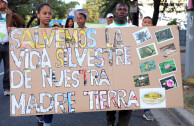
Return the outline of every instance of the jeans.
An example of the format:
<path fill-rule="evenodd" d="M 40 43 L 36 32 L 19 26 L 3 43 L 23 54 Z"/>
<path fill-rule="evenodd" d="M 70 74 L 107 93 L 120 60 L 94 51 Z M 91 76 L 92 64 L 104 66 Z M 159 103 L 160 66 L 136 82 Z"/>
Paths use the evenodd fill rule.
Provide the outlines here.
<path fill-rule="evenodd" d="M 150 109 L 144 109 L 144 113 L 148 111 L 150 111 Z"/>
<path fill-rule="evenodd" d="M 51 115 L 35 115 L 39 118 L 37 119 L 41 119 L 42 120 L 43 119 L 45 123 L 52 123 L 53 115 L 54 114 L 49 114 Z"/>
<path fill-rule="evenodd" d="M 10 90 L 10 86 L 9 71 L 9 43 L 5 43 L 7 44 L 0 44 L 0 64 L 3 58 L 4 67 L 4 71 L 3 84 L 3 89 L 6 90 Z"/>
<path fill-rule="evenodd" d="M 49 114 L 51 115 L 44 115 L 44 122 L 47 123 L 52 123 L 53 115 L 54 114 Z"/>
<path fill-rule="evenodd" d="M 119 112 L 119 117 L 118 122 L 116 126 L 128 126 L 129 121 L 131 116 L 131 112 L 133 111 L 129 110 L 122 110 L 120 111 Z M 106 116 L 107 114 L 107 120 L 108 124 L 110 124 L 114 125 L 116 118 L 115 116 L 116 112 L 117 111 L 107 111 Z"/>

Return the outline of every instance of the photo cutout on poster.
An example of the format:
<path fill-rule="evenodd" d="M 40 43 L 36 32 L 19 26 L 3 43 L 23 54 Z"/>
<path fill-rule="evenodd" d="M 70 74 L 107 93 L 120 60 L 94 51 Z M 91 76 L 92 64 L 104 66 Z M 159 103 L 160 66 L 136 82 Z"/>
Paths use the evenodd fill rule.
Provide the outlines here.
<path fill-rule="evenodd" d="M 155 32 L 155 35 L 158 43 L 164 42 L 170 40 L 174 38 L 173 34 L 172 33 L 171 28 L 168 28 Z"/>
<path fill-rule="evenodd" d="M 176 79 L 174 75 L 171 75 L 173 76 L 166 77 L 162 79 L 159 80 L 162 87 L 166 89 L 165 90 L 173 89 L 174 88 L 178 87 L 178 84 Z"/>
<path fill-rule="evenodd" d="M 143 74 L 145 75 L 141 75 L 133 76 L 134 82 L 135 87 L 147 86 L 150 85 L 149 76 L 148 74 Z"/>
<path fill-rule="evenodd" d="M 159 67 L 162 75 L 167 74 L 173 72 L 175 72 L 177 69 L 175 63 L 175 61 L 174 60 L 170 60 L 168 61 L 164 61 L 166 62 L 159 63 Z"/>
<path fill-rule="evenodd" d="M 165 90 L 164 88 L 140 88 L 140 108 L 164 108 L 166 107 L 166 103 Z"/>
<path fill-rule="evenodd" d="M 142 63 L 139 64 L 140 68 L 140 69 L 142 73 L 154 70 L 156 69 L 155 61 L 154 60 L 150 60 L 152 61 L 149 61 Z"/>
<path fill-rule="evenodd" d="M 171 55 L 176 53 L 176 49 L 174 43 L 173 43 L 171 44 L 170 44 L 160 48 L 161 53 L 162 53 L 163 58 L 165 58 Z"/>
<path fill-rule="evenodd" d="M 143 43 L 151 39 L 152 37 L 150 33 L 148 28 L 144 28 L 144 29 L 138 31 L 134 33 L 133 34 L 135 40 L 138 45 Z"/>
<path fill-rule="evenodd" d="M 150 43 L 152 44 L 147 45 L 137 48 L 137 52 L 140 59 L 141 60 L 151 57 L 156 56 L 154 55 L 158 55 L 157 49 L 156 48 L 155 43 Z"/>

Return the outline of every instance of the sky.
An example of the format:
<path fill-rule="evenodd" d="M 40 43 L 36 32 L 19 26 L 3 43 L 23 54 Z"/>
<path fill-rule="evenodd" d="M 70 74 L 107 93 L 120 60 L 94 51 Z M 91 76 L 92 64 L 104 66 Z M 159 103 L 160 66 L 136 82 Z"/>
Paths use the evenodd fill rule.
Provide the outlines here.
<path fill-rule="evenodd" d="M 76 6 L 75 10 L 76 9 L 82 9 L 82 4 L 86 3 L 85 2 L 85 0 L 62 0 L 66 2 L 64 3 L 68 3 L 72 1 L 76 1 L 80 3 L 80 5 Z"/>

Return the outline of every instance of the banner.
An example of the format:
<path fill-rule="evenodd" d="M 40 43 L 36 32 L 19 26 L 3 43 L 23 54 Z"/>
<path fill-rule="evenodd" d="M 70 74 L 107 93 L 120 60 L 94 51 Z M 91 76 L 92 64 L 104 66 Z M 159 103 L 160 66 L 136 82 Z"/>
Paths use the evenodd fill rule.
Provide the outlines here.
<path fill-rule="evenodd" d="M 46 114 L 81 112 L 107 111 L 116 110 L 128 110 L 154 108 L 168 108 L 183 107 L 183 99 L 179 41 L 178 31 L 175 26 L 166 26 L 164 27 L 141 27 L 119 28 L 111 28 L 107 29 L 101 28 L 96 29 L 92 28 L 82 29 L 38 29 L 34 28 L 24 29 L 13 29 L 10 35 L 10 83 L 11 87 L 10 104 L 10 112 L 11 116 L 41 115 Z"/>
<path fill-rule="evenodd" d="M 98 23 L 107 23 L 107 19 L 105 18 L 99 18 L 98 21 Z"/>

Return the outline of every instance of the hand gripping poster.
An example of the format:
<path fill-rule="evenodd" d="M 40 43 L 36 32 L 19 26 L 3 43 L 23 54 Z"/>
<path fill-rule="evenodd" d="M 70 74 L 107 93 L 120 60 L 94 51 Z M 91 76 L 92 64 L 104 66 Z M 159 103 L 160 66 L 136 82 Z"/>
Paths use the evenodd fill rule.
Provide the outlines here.
<path fill-rule="evenodd" d="M 22 29 L 13 29 L 10 34 L 10 43 L 9 47 L 10 53 L 10 84 L 11 88 L 10 103 L 10 116 L 17 116 L 39 115 L 48 114 L 57 114 L 83 112 L 105 111 L 118 110 L 127 110 L 151 108 L 170 108 L 183 107 L 183 98 L 182 85 L 179 40 L 178 31 L 175 26 L 164 26 L 162 27 L 112 28 L 106 29 L 102 28 L 70 29 L 53 29 L 49 28 L 45 29 L 36 28 Z"/>

